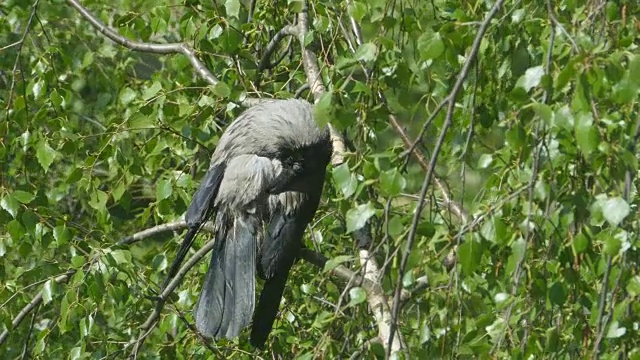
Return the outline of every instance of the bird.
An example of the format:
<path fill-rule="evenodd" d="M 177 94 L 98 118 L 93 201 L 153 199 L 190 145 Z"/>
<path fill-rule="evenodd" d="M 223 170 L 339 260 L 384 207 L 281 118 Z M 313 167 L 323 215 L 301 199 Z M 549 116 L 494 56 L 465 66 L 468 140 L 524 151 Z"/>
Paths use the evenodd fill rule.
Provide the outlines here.
<path fill-rule="evenodd" d="M 263 101 L 245 110 L 228 127 L 221 137 L 211 158 L 210 165 L 193 197 L 185 215 L 187 231 L 167 275 L 163 289 L 177 272 L 196 236 L 205 223 L 213 218 L 215 240 L 210 261 L 194 311 L 196 330 L 205 337 L 216 339 L 235 339 L 251 322 L 250 345 L 263 349 L 277 315 L 289 273 L 303 246 L 303 235 L 308 224 L 312 221 L 320 202 L 327 167 L 332 155 L 330 136 L 327 125 L 321 128 L 315 121 L 313 105 L 306 101 L 297 99 Z M 256 275 L 265 281 L 256 305 Z"/>

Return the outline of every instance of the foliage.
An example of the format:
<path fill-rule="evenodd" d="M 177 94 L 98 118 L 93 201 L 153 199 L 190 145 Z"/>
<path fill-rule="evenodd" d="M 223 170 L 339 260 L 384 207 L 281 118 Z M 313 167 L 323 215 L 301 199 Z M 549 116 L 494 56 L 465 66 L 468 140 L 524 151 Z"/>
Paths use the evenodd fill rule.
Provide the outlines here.
<path fill-rule="evenodd" d="M 411 157 L 407 161 L 400 136 L 387 117 L 395 113 L 412 140 L 453 87 L 492 1 L 310 1 L 310 30 L 303 42 L 317 54 L 327 92 L 316 111 L 346 134 L 352 149 L 345 164 L 330 168 L 321 205 L 306 245 L 356 270 L 358 247 L 350 235 L 368 222 L 372 224 L 377 259 L 386 267 L 383 288 L 390 297 L 398 280 L 409 291 L 426 275 L 430 288 L 414 292 L 400 313 L 399 327 L 412 357 L 537 357 L 584 358 L 600 350 L 600 356 L 640 358 L 638 247 L 637 149 L 640 82 L 640 7 L 636 1 L 553 1 L 507 1 L 491 23 L 454 107 L 452 128 L 445 134 L 435 174 L 449 184 L 450 194 L 470 215 L 469 225 L 450 212 L 441 194 L 430 187 L 405 275 L 398 279 L 398 270 L 426 170 Z M 0 101 L 2 106 L 0 212 L 0 329 L 9 331 L 0 353 L 11 359 L 28 350 L 36 358 L 123 358 L 154 305 L 153 297 L 181 239 L 179 231 L 120 246 L 118 240 L 145 229 L 182 217 L 224 127 L 241 112 L 244 97 L 291 98 L 306 82 L 298 41 L 284 39 L 271 57 L 269 70 L 259 67 L 268 43 L 303 7 L 299 0 L 260 1 L 253 12 L 249 1 L 82 1 L 98 18 L 129 39 L 157 43 L 185 41 L 220 81 L 215 87 L 197 77 L 186 56 L 133 52 L 108 40 L 64 1 L 27 1 L 0 1 Z M 251 350 L 246 333 L 234 341 L 219 341 L 212 353 L 188 326 L 207 261 L 202 261 L 181 285 L 139 354 L 140 358 L 247 358 L 253 353 L 263 357 L 340 358 L 355 355 L 381 357 L 376 327 L 360 287 L 344 292 L 344 284 L 304 262 L 297 263 L 285 295 L 285 304 L 265 351 Z M 417 152 L 430 156 L 446 119 L 443 110 L 428 125 Z M 11 322 L 40 291 L 43 302 L 15 329 Z M 450 272 L 441 265 L 444 257 L 459 242 L 457 266 Z M 362 45 L 352 33 L 350 16 L 362 28 Z M 72 270 L 74 275 L 58 283 L 55 278 Z"/>

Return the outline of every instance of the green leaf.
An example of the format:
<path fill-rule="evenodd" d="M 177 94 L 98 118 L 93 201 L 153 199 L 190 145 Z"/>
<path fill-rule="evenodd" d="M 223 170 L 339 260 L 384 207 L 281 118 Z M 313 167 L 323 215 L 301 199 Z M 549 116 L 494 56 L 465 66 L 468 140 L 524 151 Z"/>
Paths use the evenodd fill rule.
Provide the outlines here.
<path fill-rule="evenodd" d="M 63 104 L 64 100 L 64 98 L 60 95 L 59 94 L 57 89 L 53 89 L 50 95 L 50 98 L 53 105 L 54 103 L 54 106 L 59 107 Z"/>
<path fill-rule="evenodd" d="M 586 251 L 588 247 L 589 243 L 589 241 L 587 237 L 584 233 L 580 232 L 573 240 L 573 247 L 577 254 L 582 253 Z"/>
<path fill-rule="evenodd" d="M 550 106 L 549 106 L 545 104 L 535 102 L 532 106 L 534 110 L 539 117 L 544 120 L 546 124 L 551 125 L 554 115 L 553 111 Z"/>
<path fill-rule="evenodd" d="M 82 256 L 76 255 L 71 258 L 71 263 L 74 268 L 79 268 L 85 265 L 85 258 Z"/>
<path fill-rule="evenodd" d="M 516 83 L 516 87 L 519 87 L 523 89 L 527 92 L 532 88 L 539 85 L 543 75 L 544 75 L 544 71 L 543 66 L 537 66 L 529 68 L 525 71 L 525 74 L 520 77 Z"/>
<path fill-rule="evenodd" d="M 232 17 L 239 18 L 240 5 L 240 1 L 238 0 L 226 0 L 225 5 L 226 12 L 227 16 Z"/>
<path fill-rule="evenodd" d="M 303 2 L 300 0 L 288 0 L 287 2 L 289 11 L 290 11 L 293 13 L 298 13 L 302 11 L 303 6 Z"/>
<path fill-rule="evenodd" d="M 215 105 L 215 100 L 208 96 L 205 95 L 201 96 L 197 104 L 201 107 L 211 107 Z M 213 89 L 216 87 L 212 87 L 212 91 L 213 93 Z"/>
<path fill-rule="evenodd" d="M 369 41 L 368 43 L 362 44 L 357 50 L 355 54 L 355 58 L 360 61 L 370 62 L 375 60 L 377 56 L 378 52 L 377 46 Z"/>
<path fill-rule="evenodd" d="M 58 246 L 68 243 L 72 236 L 72 235 L 69 229 L 64 225 L 58 225 L 60 226 L 56 226 L 53 230 L 53 234 L 54 238 L 56 241 Z"/>
<path fill-rule="evenodd" d="M 332 103 L 332 94 L 329 92 L 324 92 L 315 104 L 314 109 L 314 116 L 319 127 L 323 128 L 332 121 L 334 113 Z"/>
<path fill-rule="evenodd" d="M 359 287 L 354 287 L 349 290 L 349 294 L 350 300 L 348 304 L 348 306 L 354 306 L 361 303 L 365 301 L 367 297 L 366 291 L 363 288 Z"/>
<path fill-rule="evenodd" d="M 56 156 L 55 150 L 50 147 L 47 140 L 39 142 L 36 154 L 37 160 L 46 173 L 47 173 L 50 166 L 54 160 Z"/>
<path fill-rule="evenodd" d="M 443 54 L 445 49 L 443 40 L 440 33 L 426 33 L 422 35 L 418 38 L 418 43 L 417 45 L 420 56 L 422 60 L 428 60 L 437 58 Z"/>
<path fill-rule="evenodd" d="M 391 196 L 395 196 L 399 194 L 403 191 L 406 186 L 406 181 L 405 179 L 396 168 L 380 173 L 380 182 L 381 188 L 387 195 Z"/>
<path fill-rule="evenodd" d="M 364 226 L 367 222 L 369 218 L 375 214 L 375 208 L 371 202 L 360 205 L 347 211 L 346 218 L 347 229 L 347 233 L 350 233 L 354 231 L 358 230 Z"/>
<path fill-rule="evenodd" d="M 458 258 L 458 262 L 465 274 L 469 275 L 473 273 L 477 269 L 480 264 L 482 257 L 483 250 L 481 244 L 472 238 L 469 238 L 461 244 L 458 249 L 457 254 Z"/>
<path fill-rule="evenodd" d="M 575 120 L 575 131 L 576 141 L 581 151 L 586 155 L 588 155 L 596 149 L 599 143 L 599 137 L 598 132 L 593 122 L 593 118 L 591 113 L 587 113 L 581 112 Z"/>
<path fill-rule="evenodd" d="M 156 124 L 155 123 L 155 119 L 150 115 L 146 115 L 140 112 L 138 112 L 130 116 L 128 123 L 130 129 L 147 129 L 154 128 Z"/>
<path fill-rule="evenodd" d="M 14 220 L 9 221 L 7 225 L 7 230 L 9 234 L 14 241 L 18 241 L 23 240 L 22 238 L 25 234 L 26 232 L 20 222 L 14 219 Z"/>
<path fill-rule="evenodd" d="M 609 222 L 611 226 L 617 227 L 629 214 L 631 209 L 626 201 L 620 197 L 615 197 L 611 198 L 608 198 L 600 202 L 601 209 L 604 217 Z"/>
<path fill-rule="evenodd" d="M 563 305 L 566 300 L 567 296 L 567 292 L 564 284 L 557 282 L 555 282 L 551 287 L 549 290 L 549 299 L 552 304 L 559 305 Z"/>
<path fill-rule="evenodd" d="M 512 254 L 509 256 L 506 267 L 505 269 L 507 273 L 512 274 L 516 267 L 519 262 L 524 258 L 526 251 L 526 241 L 521 237 L 514 241 L 511 247 Z"/>
<path fill-rule="evenodd" d="M 427 324 L 426 322 L 421 328 L 420 337 L 420 343 L 423 344 L 424 344 L 430 340 L 431 336 L 431 333 L 428 322 Z"/>
<path fill-rule="evenodd" d="M 26 105 L 25 100 L 23 95 L 16 97 L 16 98 L 13 104 L 14 109 L 17 111 L 24 109 Z"/>
<path fill-rule="evenodd" d="M 150 99 L 156 95 L 162 88 L 161 84 L 160 83 L 156 81 L 148 88 L 144 91 L 142 96 L 145 101 L 149 100 Z"/>
<path fill-rule="evenodd" d="M 545 333 L 545 351 L 548 353 L 552 353 L 556 351 L 557 351 L 558 347 L 559 340 L 559 336 L 557 327 L 552 327 L 548 329 L 547 329 Z"/>
<path fill-rule="evenodd" d="M 402 234 L 404 230 L 404 226 L 402 222 L 402 218 L 399 216 L 395 215 L 394 214 L 389 221 L 388 226 L 389 235 L 393 237 L 394 238 L 396 238 Z"/>
<path fill-rule="evenodd" d="M 352 261 L 354 259 L 352 256 L 346 255 L 341 255 L 327 261 L 324 266 L 323 271 L 324 272 L 326 272 L 330 271 L 334 269 L 341 264 L 348 261 Z"/>
<path fill-rule="evenodd" d="M 13 197 L 21 203 L 25 204 L 29 204 L 35 197 L 35 195 L 31 193 L 19 190 L 17 190 L 13 192 Z"/>
<path fill-rule="evenodd" d="M 95 190 L 94 192 L 90 194 L 90 200 L 88 203 L 91 207 L 98 211 L 102 212 L 106 210 L 106 203 L 108 199 L 108 194 L 100 190 Z"/>
<path fill-rule="evenodd" d="M 134 100 L 137 95 L 135 91 L 128 87 L 122 89 L 119 96 L 120 103 L 125 106 L 126 106 Z"/>
<path fill-rule="evenodd" d="M 164 199 L 166 199 L 170 196 L 171 196 L 173 189 L 171 181 L 166 179 L 161 179 L 160 181 L 159 179 L 156 189 L 156 196 L 158 201 L 160 201 Z"/>
<path fill-rule="evenodd" d="M 606 338 L 618 338 L 624 336 L 626 333 L 626 328 L 624 327 L 620 327 L 620 325 L 617 321 L 613 321 L 610 325 L 608 330 L 607 333 Z"/>
<path fill-rule="evenodd" d="M 334 182 L 338 185 L 345 198 L 347 198 L 354 194 L 357 188 L 357 182 L 356 175 L 350 171 L 347 163 L 344 163 L 334 168 L 332 173 Z"/>
<path fill-rule="evenodd" d="M 226 98 L 230 96 L 231 92 L 231 90 L 229 86 L 225 83 L 221 81 L 214 86 L 213 85 L 212 91 L 215 95 L 222 98 Z"/>
<path fill-rule="evenodd" d="M 5 195 L 0 202 L 0 206 L 10 214 L 11 214 L 13 218 L 16 218 L 18 212 L 19 206 L 20 206 L 18 201 L 10 194 L 5 194 Z"/>
<path fill-rule="evenodd" d="M 617 255 L 620 251 L 622 247 L 622 244 L 620 239 L 614 236 L 607 236 L 604 240 L 603 247 L 603 252 L 609 256 L 613 256 Z"/>
<path fill-rule="evenodd" d="M 626 289 L 627 289 L 627 291 L 630 295 L 635 297 L 640 296 L 640 275 L 635 275 L 630 279 Z"/>
<path fill-rule="evenodd" d="M 493 161 L 493 158 L 491 154 L 483 154 L 479 157 L 477 167 L 480 169 L 485 169 L 489 167 Z"/>
<path fill-rule="evenodd" d="M 640 85 L 640 55 L 631 55 L 629 62 L 629 79 L 635 83 L 636 85 Z"/>
<path fill-rule="evenodd" d="M 496 236 L 496 232 L 495 228 L 494 223 L 493 221 L 485 221 L 480 230 L 480 234 L 486 239 L 490 241 L 495 242 Z"/>
<path fill-rule="evenodd" d="M 367 12 L 367 9 L 366 4 L 360 1 L 351 1 L 348 5 L 347 11 L 348 10 L 349 15 L 354 18 L 355 21 L 359 23 L 363 19 Z"/>
<path fill-rule="evenodd" d="M 53 283 L 53 279 L 48 279 L 50 280 L 46 281 L 43 287 L 42 292 L 43 305 L 45 305 L 52 301 Z"/>

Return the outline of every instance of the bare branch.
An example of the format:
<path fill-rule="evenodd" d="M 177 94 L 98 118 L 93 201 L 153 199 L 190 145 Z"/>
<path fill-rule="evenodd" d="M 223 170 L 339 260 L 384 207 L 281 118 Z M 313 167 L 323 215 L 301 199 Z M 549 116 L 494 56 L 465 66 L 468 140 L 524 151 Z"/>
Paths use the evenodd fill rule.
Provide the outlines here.
<path fill-rule="evenodd" d="M 309 90 L 309 85 L 306 83 L 304 84 L 298 88 L 294 94 L 294 98 L 300 98 L 300 97 L 304 91 Z"/>
<path fill-rule="evenodd" d="M 389 306 L 383 292 L 380 287 L 379 282 L 381 278 L 381 272 L 374 258 L 368 255 L 368 251 L 360 251 L 361 264 L 368 264 L 365 268 L 365 278 L 373 282 L 374 286 L 367 289 L 367 299 L 371 310 L 378 326 L 379 334 L 380 338 L 388 339 L 390 320 Z M 316 103 L 327 92 L 323 82 L 316 55 L 310 50 L 306 48 L 304 40 L 309 28 L 308 7 L 307 2 L 304 0 L 302 10 L 298 15 L 298 23 L 295 28 L 302 50 L 303 65 L 310 91 L 313 95 Z M 333 150 L 332 163 L 335 166 L 344 163 L 344 155 L 346 148 L 344 138 L 330 123 L 329 126 Z M 392 343 L 390 338 L 389 344 L 393 347 L 390 351 L 394 354 L 405 347 L 401 340 Z M 356 232 L 353 237 L 358 237 L 361 232 Z M 360 243 L 360 239 L 355 239 Z"/>
<path fill-rule="evenodd" d="M 288 36 L 295 35 L 294 27 L 289 24 L 278 31 L 274 37 L 270 41 L 265 49 L 263 56 L 258 66 L 258 72 L 260 72 L 271 67 L 270 63 L 270 59 L 273 53 L 277 47 L 284 37 Z"/>
<path fill-rule="evenodd" d="M 380 276 L 382 273 L 377 264 L 374 257 L 368 250 L 363 249 L 359 251 L 359 256 L 361 265 L 364 270 L 364 278 L 377 285 L 367 293 L 367 298 L 368 302 L 375 319 L 378 326 L 378 335 L 384 347 L 390 346 L 389 352 L 392 354 L 401 351 L 405 346 L 401 336 L 397 336 L 392 339 L 391 333 L 392 313 L 387 299 L 380 285 Z"/>
<path fill-rule="evenodd" d="M 134 41 L 126 38 L 104 24 L 88 10 L 80 4 L 78 0 L 65 0 L 69 5 L 73 7 L 100 32 L 113 41 L 122 46 L 135 51 L 160 54 L 182 54 L 186 56 L 197 74 L 201 77 L 208 83 L 214 86 L 219 83 L 219 79 L 214 75 L 210 71 L 198 57 L 195 50 L 185 43 L 177 43 L 155 44 Z M 260 100 L 246 98 L 241 100 L 241 104 L 246 107 L 254 105 Z"/>
<path fill-rule="evenodd" d="M 449 102 L 446 117 L 434 150 L 420 193 L 420 198 L 418 202 L 412 223 L 398 271 L 398 281 L 395 288 L 392 311 L 393 315 L 391 326 L 391 331 L 390 338 L 387 349 L 387 355 L 389 356 L 399 313 L 401 300 L 401 294 L 402 282 L 399 280 L 403 278 L 408 259 L 417 233 L 418 225 L 421 215 L 427 191 L 432 178 L 440 150 L 443 144 L 448 130 L 452 123 L 456 99 L 469 72 L 475 60 L 480 47 L 481 42 L 488 28 L 491 21 L 501 7 L 504 0 L 497 0 L 487 15 L 479 29 L 463 67 L 458 75 L 457 80 L 448 96 Z"/>
<path fill-rule="evenodd" d="M 548 12 L 548 16 L 551 21 L 553 28 L 559 28 L 562 33 L 565 34 L 571 45 L 574 53 L 579 53 L 579 48 L 577 44 L 573 38 L 564 27 L 557 18 L 553 5 L 550 0 L 546 0 L 546 3 Z M 555 35 L 555 31 L 553 34 Z"/>
<path fill-rule="evenodd" d="M 185 229 L 187 226 L 185 219 L 173 222 L 159 225 L 149 228 L 134 234 L 126 237 L 117 242 L 117 245 L 129 245 L 149 237 L 160 234 L 166 232 L 180 230 Z M 208 231 L 213 232 L 213 224 L 209 222 L 202 227 Z"/>
<path fill-rule="evenodd" d="M 25 338 L 23 349 L 21 357 L 22 359 L 26 359 L 30 357 L 30 345 L 29 347 L 31 337 L 32 337 L 34 327 L 36 316 L 38 312 L 36 307 L 35 311 L 33 311 L 33 312 L 30 323 L 28 332 Z"/>

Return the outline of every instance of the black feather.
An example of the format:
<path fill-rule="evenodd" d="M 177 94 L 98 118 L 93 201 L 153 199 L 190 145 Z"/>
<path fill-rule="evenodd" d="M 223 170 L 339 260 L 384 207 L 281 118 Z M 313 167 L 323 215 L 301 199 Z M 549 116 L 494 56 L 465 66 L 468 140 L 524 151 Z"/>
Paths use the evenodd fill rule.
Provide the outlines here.
<path fill-rule="evenodd" d="M 236 218 L 229 221 L 220 221 L 220 227 L 229 230 L 219 230 L 216 237 L 216 245 L 213 250 L 212 259 L 204 281 L 201 294 L 195 311 L 196 327 L 204 335 L 216 338 L 224 337 L 231 339 L 237 336 L 243 328 L 249 325 L 254 310 L 255 300 L 255 273 L 257 238 L 257 234 L 259 223 L 253 216 L 242 216 L 235 214 Z"/>
<path fill-rule="evenodd" d="M 205 175 L 198 189 L 193 197 L 186 214 L 185 219 L 189 227 L 200 227 L 209 217 L 214 208 L 213 204 L 218 192 L 218 190 L 224 174 L 225 168 L 225 164 L 218 164 L 210 168 Z"/>
<path fill-rule="evenodd" d="M 162 287 L 163 291 L 177 273 L 198 232 L 203 224 L 207 221 L 213 210 L 213 202 L 216 196 L 223 177 L 225 168 L 224 164 L 220 164 L 212 167 L 208 170 L 198 189 L 194 195 L 185 217 L 188 228 L 186 235 L 168 272 Z"/>
<path fill-rule="evenodd" d="M 250 338 L 250 344 L 255 347 L 262 349 L 271 331 L 278 312 L 288 275 L 288 271 L 281 274 L 277 274 L 264 282 L 264 286 L 259 299 L 254 316 L 253 321 Z"/>
<path fill-rule="evenodd" d="M 250 342 L 255 347 L 262 348 L 271 330 L 279 309 L 280 304 L 289 272 L 299 253 L 302 238 L 307 221 L 301 221 L 298 211 L 288 215 L 283 212 L 278 212 L 273 216 L 268 228 L 259 256 L 258 272 L 260 277 L 266 279 L 254 314 Z"/>

